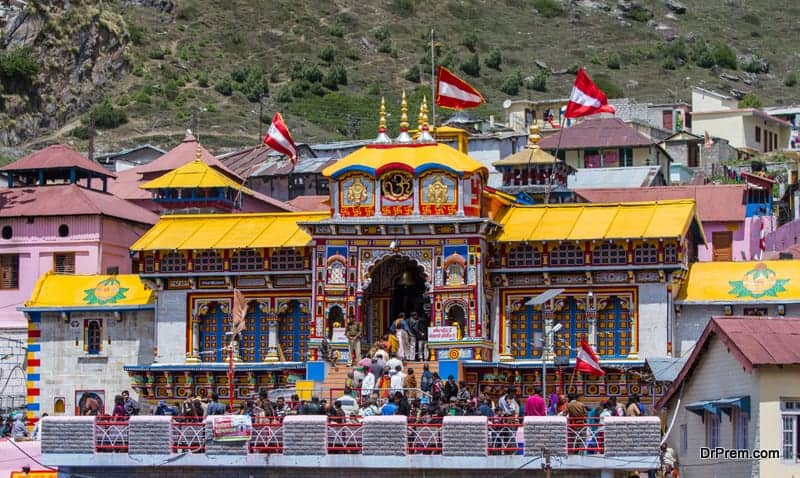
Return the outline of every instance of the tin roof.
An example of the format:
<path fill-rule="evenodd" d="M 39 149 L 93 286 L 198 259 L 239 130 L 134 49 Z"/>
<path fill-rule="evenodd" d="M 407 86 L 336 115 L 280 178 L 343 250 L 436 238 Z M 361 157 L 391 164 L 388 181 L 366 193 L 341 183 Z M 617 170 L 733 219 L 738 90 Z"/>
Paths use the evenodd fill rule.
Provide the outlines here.
<path fill-rule="evenodd" d="M 637 188 L 653 186 L 658 184 L 659 177 L 662 176 L 662 171 L 660 166 L 635 166 L 631 167 L 597 168 L 585 168 L 577 169 L 574 173 L 569 175 L 567 179 L 569 189 L 611 188 Z"/>
<path fill-rule="evenodd" d="M 558 148 L 562 150 L 596 148 L 647 146 L 656 143 L 651 139 L 640 133 L 634 128 L 628 125 L 618 118 L 599 118 L 581 121 L 567 128 L 563 128 L 541 140 L 540 146 L 545 149 L 554 149 Z"/>
<path fill-rule="evenodd" d="M 97 163 L 88 159 L 68 146 L 61 144 L 57 144 L 45 148 L 30 154 L 1 168 L 0 171 L 28 171 L 44 169 L 65 169 L 76 167 L 96 174 L 105 177 L 116 177 L 116 175 Z"/>
<path fill-rule="evenodd" d="M 747 372 L 752 372 L 755 367 L 773 365 L 780 366 L 800 364 L 800 350 L 797 346 L 800 341 L 800 318 L 776 317 L 714 317 L 709 322 L 680 372 L 666 393 L 656 404 L 657 409 L 664 407 L 680 388 L 683 381 L 689 376 L 700 361 L 708 343 L 714 335 L 720 339 L 732 355 Z"/>
<path fill-rule="evenodd" d="M 693 200 L 675 200 L 669 201 L 616 204 L 570 204 L 523 206 L 509 206 L 496 221 L 504 227 L 497 240 L 503 242 L 614 239 L 654 238 L 681 237 L 687 233 L 690 227 L 696 226 L 697 232 L 703 238 L 695 212 L 695 204 Z"/>

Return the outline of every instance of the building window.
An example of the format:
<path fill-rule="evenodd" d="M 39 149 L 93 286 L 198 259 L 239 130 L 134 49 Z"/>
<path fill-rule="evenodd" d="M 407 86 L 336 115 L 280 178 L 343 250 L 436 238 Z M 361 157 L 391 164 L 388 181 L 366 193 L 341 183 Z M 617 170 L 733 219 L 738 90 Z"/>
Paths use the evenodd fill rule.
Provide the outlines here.
<path fill-rule="evenodd" d="M 193 264 L 195 272 L 217 272 L 223 270 L 223 258 L 219 253 L 213 250 L 206 250 L 200 252 L 194 256 Z"/>
<path fill-rule="evenodd" d="M 578 247 L 570 243 L 564 243 L 553 249 L 550 253 L 550 264 L 555 266 L 578 265 L 584 265 L 584 258 L 583 251 Z"/>
<path fill-rule="evenodd" d="M 55 273 L 60 274 L 75 274 L 75 253 L 58 253 L 54 255 L 54 269 Z"/>
<path fill-rule="evenodd" d="M 5 225 L 7 226 L 3 226 L 2 231 L 2 238 L 6 240 L 8 240 L 12 238 L 13 234 L 13 230 L 11 226 Z"/>
<path fill-rule="evenodd" d="M 541 266 L 542 263 L 540 251 L 536 248 L 526 244 L 525 244 L 510 248 L 508 255 L 508 267 L 522 267 Z"/>
<path fill-rule="evenodd" d="M 624 167 L 629 167 L 633 166 L 633 148 L 619 148 L 619 166 Z"/>
<path fill-rule="evenodd" d="M 653 244 L 641 244 L 634 249 L 634 260 L 635 264 L 654 264 L 658 262 L 658 254 L 657 247 Z"/>
<path fill-rule="evenodd" d="M 334 260 L 329 263 L 328 268 L 328 272 L 327 283 L 330 285 L 346 285 L 346 268 L 344 263 L 340 260 Z"/>
<path fill-rule="evenodd" d="M 604 243 L 593 249 L 592 259 L 592 263 L 598 265 L 627 264 L 627 255 L 625 250 L 622 246 L 612 243 Z"/>
<path fill-rule="evenodd" d="M 585 310 L 583 303 L 579 303 L 574 297 L 566 298 L 555 313 L 556 323 L 562 324 L 562 329 L 554 334 L 554 351 L 557 356 L 575 357 L 581 342 L 585 337 L 588 341 L 589 330 Z"/>
<path fill-rule="evenodd" d="M 601 358 L 626 357 L 630 352 L 632 341 L 632 336 L 631 315 L 625 303 L 618 296 L 612 296 L 606 302 L 604 307 L 598 312 L 597 321 L 597 353 Z"/>
<path fill-rule="evenodd" d="M 119 273 L 119 266 L 110 266 L 106 268 L 106 274 L 111 275 L 118 275 Z"/>
<path fill-rule="evenodd" d="M 19 256 L 16 254 L 4 254 L 0 256 L 0 289 L 6 290 L 11 289 L 19 289 Z"/>
<path fill-rule="evenodd" d="M 685 456 L 688 451 L 688 424 L 680 424 L 680 454 Z"/>
<path fill-rule="evenodd" d="M 144 256 L 144 272 L 146 273 L 150 273 L 154 272 L 154 256 L 151 254 L 149 254 Z"/>
<path fill-rule="evenodd" d="M 720 418 L 717 414 L 706 411 L 705 413 L 706 433 L 706 447 L 711 448 L 715 448 L 720 446 L 719 427 L 720 429 Z"/>
<path fill-rule="evenodd" d="M 273 252 L 271 258 L 271 270 L 299 270 L 303 268 L 303 257 L 294 249 L 280 249 Z"/>
<path fill-rule="evenodd" d="M 666 244 L 664 247 L 664 263 L 677 263 L 678 261 L 677 248 L 677 244 Z"/>
<path fill-rule="evenodd" d="M 255 249 L 242 249 L 235 251 L 231 259 L 231 271 L 248 271 L 263 270 L 264 266 L 264 261 L 262 255 Z"/>
<path fill-rule="evenodd" d="M 68 225 L 64 224 L 61 224 L 58 229 L 58 236 L 61 237 L 65 237 L 69 236 L 69 229 Z"/>
<path fill-rule="evenodd" d="M 761 128 L 758 126 L 756 126 L 755 129 L 755 142 L 761 142 Z"/>
<path fill-rule="evenodd" d="M 537 357 L 541 357 L 543 345 L 543 327 L 542 312 L 539 310 L 534 310 L 533 306 L 523 306 L 520 304 L 517 310 L 510 313 L 510 322 L 511 340 L 510 345 L 511 353 L 515 358 L 522 359 L 528 359 Z M 528 301 L 527 297 L 521 302 Z"/>
<path fill-rule="evenodd" d="M 100 354 L 102 341 L 101 340 L 101 332 L 102 328 L 100 320 L 86 320 L 84 324 L 85 332 L 85 352 L 91 355 Z"/>
<path fill-rule="evenodd" d="M 734 433 L 733 441 L 735 446 L 734 447 L 738 449 L 748 449 L 749 414 L 739 409 L 733 409 L 732 412 L 734 415 L 733 423 Z"/>
<path fill-rule="evenodd" d="M 187 270 L 187 261 L 185 256 L 181 252 L 173 251 L 163 256 L 161 260 L 161 272 L 165 273 L 186 272 Z"/>
<path fill-rule="evenodd" d="M 782 456 L 783 460 L 794 463 L 800 460 L 800 437 L 798 437 L 798 419 L 800 416 L 800 399 L 792 400 L 781 400 L 781 442 Z"/>

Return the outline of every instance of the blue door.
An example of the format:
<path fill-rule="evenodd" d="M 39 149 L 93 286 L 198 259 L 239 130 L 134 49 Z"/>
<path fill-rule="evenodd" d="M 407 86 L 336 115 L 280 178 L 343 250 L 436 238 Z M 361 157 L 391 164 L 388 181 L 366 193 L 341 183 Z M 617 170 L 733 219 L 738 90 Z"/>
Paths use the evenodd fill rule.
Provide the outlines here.
<path fill-rule="evenodd" d="M 231 329 L 231 320 L 229 314 L 224 313 L 221 306 L 217 305 L 210 308 L 205 314 L 201 315 L 200 333 L 201 355 L 202 362 L 222 362 L 228 357 L 224 357 L 225 337 L 225 332 Z"/>
<path fill-rule="evenodd" d="M 286 360 L 299 362 L 306 360 L 308 350 L 309 328 L 307 305 L 296 300 L 292 300 L 279 307 L 279 328 L 280 342 L 283 354 Z"/>
<path fill-rule="evenodd" d="M 542 345 L 542 315 L 541 311 L 534 310 L 534 306 L 523 306 L 525 307 L 511 313 L 511 353 L 515 358 L 524 359 L 537 358 L 541 356 Z"/>

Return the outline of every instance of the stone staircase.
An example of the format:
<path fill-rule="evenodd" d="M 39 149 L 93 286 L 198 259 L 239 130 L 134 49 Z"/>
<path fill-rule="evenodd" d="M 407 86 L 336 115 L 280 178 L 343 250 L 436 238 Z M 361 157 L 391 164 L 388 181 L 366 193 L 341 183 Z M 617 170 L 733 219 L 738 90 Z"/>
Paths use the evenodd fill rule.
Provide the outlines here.
<path fill-rule="evenodd" d="M 355 368 L 344 364 L 338 364 L 335 369 L 329 365 L 327 367 L 326 378 L 322 385 L 317 387 L 315 394 L 326 399 L 336 398 L 342 395 L 347 374 Z M 408 361 L 404 363 L 404 369 L 412 368 L 417 378 L 417 384 L 420 382 L 424 364 L 427 363 L 431 372 L 438 372 L 438 362 L 434 361 L 425 362 L 419 361 Z"/>

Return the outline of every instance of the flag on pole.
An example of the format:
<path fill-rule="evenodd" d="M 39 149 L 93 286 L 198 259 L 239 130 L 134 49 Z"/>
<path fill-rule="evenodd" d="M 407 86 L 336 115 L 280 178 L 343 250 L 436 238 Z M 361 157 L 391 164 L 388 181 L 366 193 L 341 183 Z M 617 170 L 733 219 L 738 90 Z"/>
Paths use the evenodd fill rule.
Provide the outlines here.
<path fill-rule="evenodd" d="M 436 94 L 435 104 L 439 106 L 452 109 L 462 109 L 473 108 L 485 103 L 485 100 L 477 90 L 463 80 L 455 75 L 446 68 L 439 66 L 437 71 Z"/>
<path fill-rule="evenodd" d="M 599 363 L 599 359 L 590 344 L 584 338 L 581 342 L 576 359 L 575 371 L 584 372 L 594 376 L 602 376 L 606 374 L 602 369 Z"/>
<path fill-rule="evenodd" d="M 709 150 L 713 147 L 714 143 L 713 139 L 709 135 L 708 131 L 705 131 L 704 136 L 704 147 Z"/>
<path fill-rule="evenodd" d="M 615 113 L 615 108 L 609 104 L 606 96 L 595 84 L 582 68 L 579 68 L 566 110 L 565 118 L 575 118 L 604 112 L 611 113 Z"/>
<path fill-rule="evenodd" d="M 245 318 L 247 311 L 247 302 L 242 292 L 238 289 L 234 289 L 234 294 L 233 298 L 232 311 L 233 334 L 232 338 L 234 337 L 245 329 Z"/>
<path fill-rule="evenodd" d="M 280 113 L 276 111 L 269 129 L 263 140 L 263 143 L 274 150 L 284 154 L 289 157 L 293 165 L 296 164 L 298 157 L 297 148 L 287 127 Z"/>

